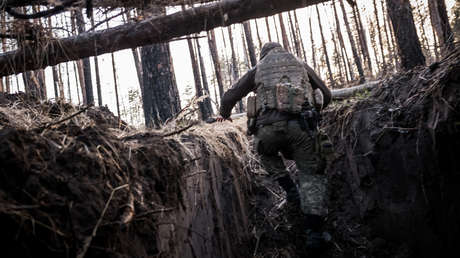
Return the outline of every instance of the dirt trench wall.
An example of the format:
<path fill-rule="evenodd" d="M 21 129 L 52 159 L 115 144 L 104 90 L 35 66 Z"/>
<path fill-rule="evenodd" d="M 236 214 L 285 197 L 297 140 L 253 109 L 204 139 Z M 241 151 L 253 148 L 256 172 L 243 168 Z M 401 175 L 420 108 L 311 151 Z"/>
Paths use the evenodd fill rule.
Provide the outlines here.
<path fill-rule="evenodd" d="M 163 132 L 139 132 L 125 126 L 123 130 L 118 130 L 119 122 L 108 110 L 91 108 L 70 119 L 66 119 L 79 110 L 67 104 L 41 103 L 25 99 L 21 96 L 0 96 L 0 229 L 0 245 L 3 257 L 241 257 L 240 249 L 248 235 L 247 229 L 248 195 L 250 187 L 247 171 L 248 158 L 247 139 L 240 128 L 217 125 L 201 125 L 186 132 L 168 137 L 163 137 Z"/>
<path fill-rule="evenodd" d="M 337 157 L 329 168 L 331 200 L 331 217 L 329 222 L 334 227 L 342 255 L 346 254 L 357 257 L 360 252 L 379 257 L 445 257 L 456 250 L 460 231 L 460 223 L 458 219 L 460 212 L 459 190 L 460 180 L 460 163 L 458 156 L 460 149 L 460 76 L 460 54 L 457 50 L 446 59 L 429 67 L 387 78 L 366 98 L 343 102 L 325 112 L 323 126 L 332 138 L 336 146 Z"/>

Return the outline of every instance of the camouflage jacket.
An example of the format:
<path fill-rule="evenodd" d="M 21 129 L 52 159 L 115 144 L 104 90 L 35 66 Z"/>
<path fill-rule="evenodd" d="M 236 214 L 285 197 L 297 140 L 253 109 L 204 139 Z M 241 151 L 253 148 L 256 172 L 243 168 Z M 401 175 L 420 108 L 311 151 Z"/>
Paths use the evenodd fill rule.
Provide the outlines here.
<path fill-rule="evenodd" d="M 232 108 L 234 107 L 236 103 L 251 92 L 256 90 L 255 75 L 258 67 L 256 66 L 250 70 L 235 83 L 223 96 L 221 102 L 220 113 L 223 118 L 227 118 L 230 117 Z M 319 89 L 323 96 L 323 109 L 331 101 L 331 92 L 324 83 L 308 65 L 304 64 L 306 70 L 309 76 L 310 82 L 314 90 Z M 296 115 L 278 112 L 277 110 L 268 110 L 257 116 L 257 124 L 268 124 L 279 121 L 294 119 Z"/>

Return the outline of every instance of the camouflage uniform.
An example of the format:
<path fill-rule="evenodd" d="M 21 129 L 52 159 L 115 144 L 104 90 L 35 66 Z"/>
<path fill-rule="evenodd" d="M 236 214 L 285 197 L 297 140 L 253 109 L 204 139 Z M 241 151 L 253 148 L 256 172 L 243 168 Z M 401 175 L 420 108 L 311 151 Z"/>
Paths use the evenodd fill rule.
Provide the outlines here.
<path fill-rule="evenodd" d="M 300 121 L 300 115 L 292 112 L 282 112 L 271 107 L 259 109 L 256 120 L 257 128 L 255 135 L 255 148 L 260 155 L 262 164 L 273 180 L 277 180 L 284 189 L 288 192 L 294 189 L 296 195 L 300 195 L 300 205 L 303 212 L 307 214 L 323 216 L 327 214 L 326 196 L 327 182 L 325 175 L 321 174 L 319 170 L 319 157 L 316 151 L 316 141 L 315 132 L 308 132 L 301 129 Z M 325 98 L 325 106 L 330 100 L 330 92 L 309 66 L 296 60 L 292 66 L 288 60 L 292 55 L 283 50 L 278 43 L 267 43 L 261 51 L 261 62 L 247 73 L 229 90 L 223 96 L 220 114 L 225 118 L 229 117 L 231 110 L 236 103 L 250 92 L 254 90 L 257 94 L 258 106 L 262 102 L 268 102 L 260 96 L 262 95 L 266 98 L 272 98 L 269 91 L 260 88 L 260 84 L 264 83 L 272 85 L 270 80 L 275 80 L 287 73 L 291 73 L 293 84 L 303 84 L 306 89 L 310 86 L 310 91 L 320 88 Z M 282 152 L 284 157 L 295 160 L 299 172 L 297 180 L 299 184 L 298 191 L 291 179 L 285 180 L 290 177 L 278 152 Z M 286 64 L 282 63 L 278 65 L 275 60 L 273 68 L 264 67 L 264 57 L 273 50 L 282 53 L 280 59 L 285 58 Z M 308 102 L 313 102 L 314 96 L 308 96 Z"/>

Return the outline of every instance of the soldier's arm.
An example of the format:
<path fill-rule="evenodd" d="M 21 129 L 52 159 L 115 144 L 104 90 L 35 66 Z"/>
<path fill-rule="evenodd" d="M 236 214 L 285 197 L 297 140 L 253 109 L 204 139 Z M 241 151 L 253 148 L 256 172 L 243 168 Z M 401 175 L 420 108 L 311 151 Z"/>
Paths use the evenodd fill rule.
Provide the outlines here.
<path fill-rule="evenodd" d="M 324 83 L 318 76 L 311 67 L 304 63 L 304 66 L 309 76 L 310 82 L 314 90 L 318 89 L 321 90 L 323 97 L 323 102 L 322 106 L 323 108 L 327 106 L 330 102 L 332 98 L 332 96 L 331 92 Z"/>
<path fill-rule="evenodd" d="M 255 89 L 255 84 L 254 79 L 255 77 L 256 69 L 255 67 L 250 70 L 235 83 L 230 89 L 226 91 L 222 98 L 221 102 L 220 113 L 222 117 L 226 119 L 226 118 L 230 117 L 232 109 L 238 101 Z"/>

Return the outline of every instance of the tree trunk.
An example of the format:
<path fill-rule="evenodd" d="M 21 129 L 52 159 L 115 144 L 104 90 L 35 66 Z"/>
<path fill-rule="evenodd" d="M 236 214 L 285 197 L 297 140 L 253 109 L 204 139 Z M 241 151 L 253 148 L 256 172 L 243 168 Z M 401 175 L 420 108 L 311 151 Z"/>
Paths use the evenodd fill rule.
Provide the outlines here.
<path fill-rule="evenodd" d="M 359 81 L 360 83 L 364 82 L 365 78 L 364 77 L 364 73 L 361 60 L 357 50 L 356 46 L 351 30 L 348 20 L 347 16 L 343 2 L 343 0 L 339 0 L 340 5 L 342 10 L 344 22 L 346 27 L 349 38 L 350 43 L 354 59 L 359 75 Z"/>
<path fill-rule="evenodd" d="M 247 44 L 250 62 L 252 67 L 256 65 L 257 63 L 257 58 L 255 52 L 254 44 L 253 43 L 251 30 L 249 24 L 249 22 L 244 22 L 243 24 L 244 32 Z"/>
<path fill-rule="evenodd" d="M 194 49 L 192 40 L 189 37 L 187 40 L 191 61 L 195 87 L 195 95 L 198 99 L 199 98 L 203 96 L 203 90 L 201 82 L 200 74 L 197 57 L 196 57 Z M 206 108 L 203 102 L 199 102 L 198 104 L 200 112 L 198 117 L 202 120 L 206 120 L 209 116 L 208 110 Z"/>
<path fill-rule="evenodd" d="M 331 38 L 333 42 L 334 48 L 333 60 L 335 65 L 338 66 L 339 70 L 339 76 L 340 84 L 343 84 L 344 80 L 343 79 L 343 69 L 342 64 L 340 58 L 341 54 L 340 54 L 338 45 L 336 41 L 333 28 L 331 28 L 331 32 L 332 38 Z"/>
<path fill-rule="evenodd" d="M 85 105 L 94 105 L 94 99 L 92 83 L 91 66 L 89 58 L 83 58 L 82 69 L 83 67 L 84 80 L 85 96 L 84 101 L 83 101 Z M 83 15 L 81 10 L 76 10 L 74 12 L 78 33 L 81 34 L 85 33 L 85 27 Z M 97 51 L 96 42 L 94 42 L 95 47 L 94 48 L 95 54 L 99 54 Z"/>
<path fill-rule="evenodd" d="M 208 43 L 212 60 L 213 61 L 214 69 L 219 90 L 219 96 L 220 98 L 216 101 L 220 101 L 223 95 L 224 91 L 223 83 L 222 78 L 220 64 L 220 62 L 217 50 L 215 35 L 214 30 L 210 30 L 208 33 Z"/>
<path fill-rule="evenodd" d="M 420 23 L 421 31 L 422 35 L 421 36 L 422 42 L 422 47 L 424 51 L 426 57 L 428 57 L 429 56 L 431 60 L 432 58 L 432 54 L 431 56 L 430 48 L 426 32 L 424 25 L 425 25 L 425 21 L 426 15 L 423 15 L 421 9 L 422 7 L 419 2 L 417 2 L 417 6 L 415 8 L 417 11 L 418 16 Z"/>
<path fill-rule="evenodd" d="M 267 31 L 267 35 L 268 35 L 269 42 L 272 42 L 271 32 L 269 24 L 268 17 L 265 17 L 265 23 Z"/>
<path fill-rule="evenodd" d="M 354 75 L 352 71 L 348 56 L 343 38 L 343 34 L 342 33 L 337 10 L 335 3 L 335 1 L 332 2 L 332 3 L 336 25 L 336 33 L 338 37 L 341 49 L 343 62 L 346 70 L 348 70 L 347 77 L 349 80 L 354 81 Z"/>
<path fill-rule="evenodd" d="M 115 60 L 114 55 L 114 53 L 111 53 L 112 69 L 113 73 L 114 87 L 116 101 L 117 113 L 119 121 L 121 119 L 120 108 L 119 97 L 118 90 L 118 86 L 117 73 Z"/>
<path fill-rule="evenodd" d="M 316 10 L 318 18 L 319 25 L 321 38 L 322 40 L 323 52 L 325 56 L 325 59 L 327 66 L 329 74 L 329 78 L 331 85 L 335 85 L 335 83 L 333 79 L 333 76 L 331 67 L 328 53 L 327 48 L 326 42 L 324 37 L 322 25 L 319 10 L 317 4 L 316 6 Z"/>
<path fill-rule="evenodd" d="M 401 59 L 401 66 L 405 71 L 421 65 L 425 65 L 425 58 L 422 52 L 419 39 L 416 32 L 409 0 L 387 0 L 387 7 L 396 37 L 396 41 L 398 48 L 398 53 Z"/>
<path fill-rule="evenodd" d="M 316 50 L 315 52 L 316 47 L 314 43 L 314 40 L 312 26 L 311 17 L 309 17 L 309 23 L 310 33 L 311 43 L 312 55 L 313 67 L 315 71 L 317 71 L 316 54 Z"/>
<path fill-rule="evenodd" d="M 75 81 L 77 90 L 77 94 L 78 104 L 79 106 L 81 103 L 80 92 L 82 92 L 84 91 L 81 91 L 80 76 L 80 70 L 78 66 L 78 61 L 74 62 L 73 63 L 73 68 L 75 77 Z M 80 88 L 79 90 L 79 86 L 80 84 Z"/>
<path fill-rule="evenodd" d="M 202 82 L 203 86 L 204 94 L 207 95 L 207 98 L 203 100 L 204 107 L 206 110 L 208 118 L 209 117 L 213 115 L 213 109 L 212 109 L 210 93 L 205 67 L 204 61 L 201 52 L 201 47 L 199 43 L 199 39 L 197 38 L 196 37 L 195 42 L 196 46 L 198 55 L 198 59 L 201 73 Z"/>
<path fill-rule="evenodd" d="M 96 82 L 97 93 L 98 101 L 98 105 L 101 106 L 103 105 L 101 89 L 101 82 L 100 77 L 99 64 L 97 54 L 94 57 L 95 72 Z M 91 18 L 91 26 L 93 27 L 95 26 L 94 19 L 94 15 L 92 15 Z M 107 19 L 107 14 L 106 17 Z M 108 29 L 108 26 L 107 27 Z"/>
<path fill-rule="evenodd" d="M 172 69 L 170 51 L 168 43 L 160 43 L 142 47 L 141 49 L 144 92 L 143 104 L 146 127 L 157 127 L 176 114 L 180 109 L 180 104 L 177 100 L 177 88 Z"/>
<path fill-rule="evenodd" d="M 257 40 L 258 38 L 259 52 L 262 48 L 262 41 L 260 36 L 259 29 L 257 21 L 257 19 L 254 19 L 255 26 L 256 30 Z"/>
<path fill-rule="evenodd" d="M 389 35 L 389 31 L 388 27 L 389 25 L 387 21 L 388 21 L 388 15 L 386 11 L 386 7 L 384 3 L 384 0 L 381 0 L 382 13 L 383 13 L 384 28 L 386 39 L 387 45 L 389 49 L 389 56 L 394 67 L 396 67 L 395 53 L 396 51 L 392 40 L 389 40 L 393 38 L 391 37 L 393 36 Z"/>
<path fill-rule="evenodd" d="M 382 61 L 382 69 L 385 73 L 387 64 L 386 63 L 384 50 L 383 43 L 383 39 L 380 28 L 380 24 L 378 12 L 377 4 L 376 0 L 373 0 L 374 9 L 374 13 L 376 21 L 378 38 L 379 42 L 381 55 Z"/>
<path fill-rule="evenodd" d="M 66 64 L 66 71 L 67 85 L 69 100 L 70 104 L 72 102 L 71 89 L 70 77 L 69 70 L 69 66 L 67 61 Z"/>
<path fill-rule="evenodd" d="M 304 61 L 306 61 L 307 56 L 306 55 L 305 46 L 304 48 L 303 40 L 301 34 L 302 36 L 300 29 L 298 20 L 295 9 L 293 12 L 294 13 L 294 17 L 295 25 L 297 33 L 297 38 L 299 39 L 301 48 Z"/>
<path fill-rule="evenodd" d="M 293 52 L 291 50 L 291 46 L 290 46 L 286 30 L 284 23 L 283 16 L 281 12 L 278 16 L 281 32 L 283 43 L 284 48 L 289 52 Z"/>
<path fill-rule="evenodd" d="M 61 65 L 59 64 L 58 66 L 57 64 L 58 78 L 59 91 L 60 99 L 63 101 L 65 101 L 65 97 L 64 88 L 62 77 L 61 69 Z"/>
<path fill-rule="evenodd" d="M 123 49 L 136 47 L 160 42 L 164 42 L 179 36 L 188 35 L 221 26 L 226 26 L 244 21 L 249 19 L 263 17 L 325 1 L 326 0 L 307 0 L 303 1 L 293 0 L 223 0 L 167 15 L 149 18 L 138 22 L 125 24 L 109 29 L 85 33 L 84 37 L 73 37 L 51 41 L 41 49 L 39 59 L 33 58 L 36 53 L 35 49 L 21 49 L 9 52 L 0 56 L 0 76 L 3 76 L 28 70 L 43 68 L 47 66 L 71 60 L 75 60 L 95 55 L 95 53 L 101 54 L 108 53 Z M 95 44 L 96 48 L 88 47 Z"/>
<path fill-rule="evenodd" d="M 369 71 L 370 75 L 374 74 L 373 73 L 373 70 L 371 60 L 367 43 L 366 35 L 364 28 L 362 24 L 361 17 L 357 4 L 356 2 L 352 7 L 353 11 L 353 17 L 357 31 L 358 35 L 358 39 L 359 39 L 364 62 L 367 62 L 367 67 Z"/>
<path fill-rule="evenodd" d="M 273 17 L 272 16 L 274 25 L 277 38 L 277 42 L 281 42 L 279 32 L 278 26 L 276 20 L 274 16 Z"/>
<path fill-rule="evenodd" d="M 232 73 L 233 77 L 232 82 L 236 82 L 238 80 L 239 76 L 239 67 L 236 53 L 234 45 L 233 33 L 232 32 L 231 26 L 228 26 L 227 28 L 228 30 L 229 38 L 231 49 L 232 69 Z M 244 112 L 244 109 L 243 102 L 241 99 L 238 103 L 238 112 Z"/>
<path fill-rule="evenodd" d="M 429 7 L 431 20 L 434 27 L 439 40 L 440 45 L 442 49 L 443 54 L 454 49 L 454 36 L 451 29 L 446 9 L 445 0 L 428 0 L 428 5 Z"/>
<path fill-rule="evenodd" d="M 302 53 L 300 47 L 299 40 L 297 36 L 296 29 L 294 25 L 292 17 L 290 12 L 288 12 L 288 16 L 291 32 L 291 33 L 293 37 L 293 41 L 295 48 L 297 57 L 302 58 Z"/>

